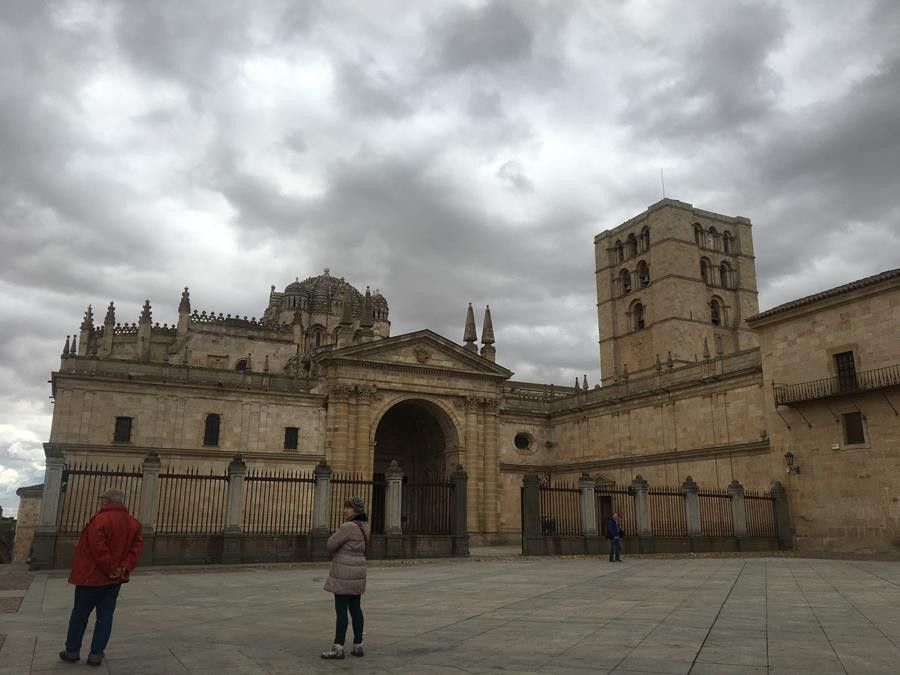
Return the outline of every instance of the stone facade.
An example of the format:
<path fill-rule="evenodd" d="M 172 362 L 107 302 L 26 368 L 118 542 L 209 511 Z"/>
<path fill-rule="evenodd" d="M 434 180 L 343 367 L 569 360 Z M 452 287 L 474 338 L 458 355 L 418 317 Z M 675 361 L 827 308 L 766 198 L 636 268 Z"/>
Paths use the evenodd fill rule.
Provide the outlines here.
<path fill-rule="evenodd" d="M 222 470 L 236 453 L 258 467 L 311 469 L 323 458 L 337 471 L 382 477 L 395 458 L 411 481 L 448 473 L 459 464 L 468 472 L 467 515 L 472 542 L 517 541 L 521 533 L 520 490 L 527 470 L 572 483 L 585 472 L 595 481 L 630 484 L 639 473 L 653 485 L 679 486 L 690 475 L 703 486 L 723 488 L 736 480 L 749 489 L 765 489 L 785 478 L 784 453 L 791 448 L 804 469 L 786 480 L 799 545 L 808 548 L 894 550 L 898 536 L 896 466 L 898 445 L 895 389 L 888 388 L 796 409 L 775 405 L 772 382 L 789 383 L 830 376 L 832 355 L 852 350 L 859 372 L 899 363 L 897 281 L 850 290 L 840 298 L 757 315 L 755 268 L 750 220 L 707 212 L 675 200 L 662 200 L 641 215 L 595 237 L 602 386 L 561 387 L 513 380 L 495 343 L 490 309 L 484 310 L 480 354 L 474 312 L 469 305 L 461 345 L 427 330 L 390 337 L 386 300 L 380 294 L 362 293 L 328 272 L 271 292 L 261 320 L 192 311 L 186 288 L 174 326 L 152 325 L 149 300 L 137 324 L 119 326 L 111 303 L 102 326 L 95 326 L 90 307 L 74 344 L 67 339 L 58 371 L 51 376 L 55 406 L 48 453 L 69 461 L 114 461 L 138 464 L 149 453 L 157 453 L 164 467 Z M 841 414 L 863 409 L 866 444 L 829 450 L 840 433 Z M 835 499 L 851 493 L 850 515 L 836 517 Z M 643 305 L 643 328 L 633 324 L 635 300 Z"/>

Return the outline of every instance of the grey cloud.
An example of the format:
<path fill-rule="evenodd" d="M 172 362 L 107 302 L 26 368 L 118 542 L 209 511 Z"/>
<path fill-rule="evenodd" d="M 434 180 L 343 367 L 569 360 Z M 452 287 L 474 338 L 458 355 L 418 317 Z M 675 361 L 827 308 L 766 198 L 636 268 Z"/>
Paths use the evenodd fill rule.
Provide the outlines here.
<path fill-rule="evenodd" d="M 496 175 L 505 183 L 516 192 L 525 193 L 529 193 L 534 191 L 534 184 L 525 173 L 523 167 L 517 162 L 510 160 L 502 164 L 498 169 Z"/>
<path fill-rule="evenodd" d="M 342 63 L 337 70 L 338 85 L 335 94 L 339 105 L 344 112 L 365 117 L 384 115 L 394 119 L 400 119 L 412 115 L 413 107 L 403 99 L 401 87 L 370 58 L 367 63 Z"/>

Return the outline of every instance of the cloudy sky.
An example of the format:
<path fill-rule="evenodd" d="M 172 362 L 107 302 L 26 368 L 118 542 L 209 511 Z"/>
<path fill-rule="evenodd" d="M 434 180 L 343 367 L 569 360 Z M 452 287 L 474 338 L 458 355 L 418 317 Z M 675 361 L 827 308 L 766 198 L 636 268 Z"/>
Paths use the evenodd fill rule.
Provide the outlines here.
<path fill-rule="evenodd" d="M 389 300 L 394 335 L 427 327 L 459 342 L 467 303 L 492 306 L 498 361 L 525 380 L 570 384 L 579 373 L 595 383 L 599 376 L 592 237 L 642 211 L 661 197 L 660 169 L 664 169 L 666 194 L 703 208 L 751 218 L 754 224 L 761 308 L 897 266 L 900 247 L 900 5 L 895 0 L 846 2 L 497 1 L 285 1 L 12 2 L 0 7 L 0 435 L 0 503 L 7 514 L 16 508 L 15 487 L 40 481 L 51 412 L 48 381 L 66 337 L 77 330 L 87 303 L 101 309 L 115 300 L 120 321 L 137 321 L 143 299 L 152 299 L 155 321 L 174 321 L 181 287 L 188 285 L 195 308 L 259 316 L 270 288 L 329 269 L 359 287 L 379 287 Z"/>

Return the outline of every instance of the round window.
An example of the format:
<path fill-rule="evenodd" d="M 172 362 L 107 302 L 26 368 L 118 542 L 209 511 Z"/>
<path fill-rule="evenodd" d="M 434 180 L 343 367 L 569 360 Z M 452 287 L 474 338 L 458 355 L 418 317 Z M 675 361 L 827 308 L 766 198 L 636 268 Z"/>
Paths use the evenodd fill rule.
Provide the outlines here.
<path fill-rule="evenodd" d="M 516 434 L 514 441 L 515 447 L 520 451 L 526 451 L 531 448 L 534 440 L 530 433 L 521 432 Z"/>

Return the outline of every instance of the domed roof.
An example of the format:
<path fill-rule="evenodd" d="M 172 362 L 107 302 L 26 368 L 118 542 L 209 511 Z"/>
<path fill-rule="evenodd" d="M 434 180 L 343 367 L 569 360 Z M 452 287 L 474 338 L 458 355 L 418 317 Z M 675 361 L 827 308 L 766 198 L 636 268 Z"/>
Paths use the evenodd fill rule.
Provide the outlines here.
<path fill-rule="evenodd" d="M 303 287 L 298 278 L 295 278 L 295 281 L 291 283 L 285 288 L 284 293 L 286 295 L 302 295 Z"/>
<path fill-rule="evenodd" d="M 307 298 L 308 307 L 311 311 L 327 313 L 332 311 L 331 301 L 341 302 L 343 299 L 344 289 L 349 287 L 354 317 L 360 317 L 363 304 L 363 295 L 343 278 L 333 277 L 327 267 L 323 274 L 313 277 L 309 277 L 302 282 L 294 281 L 285 288 L 284 295 L 303 296 Z"/>

